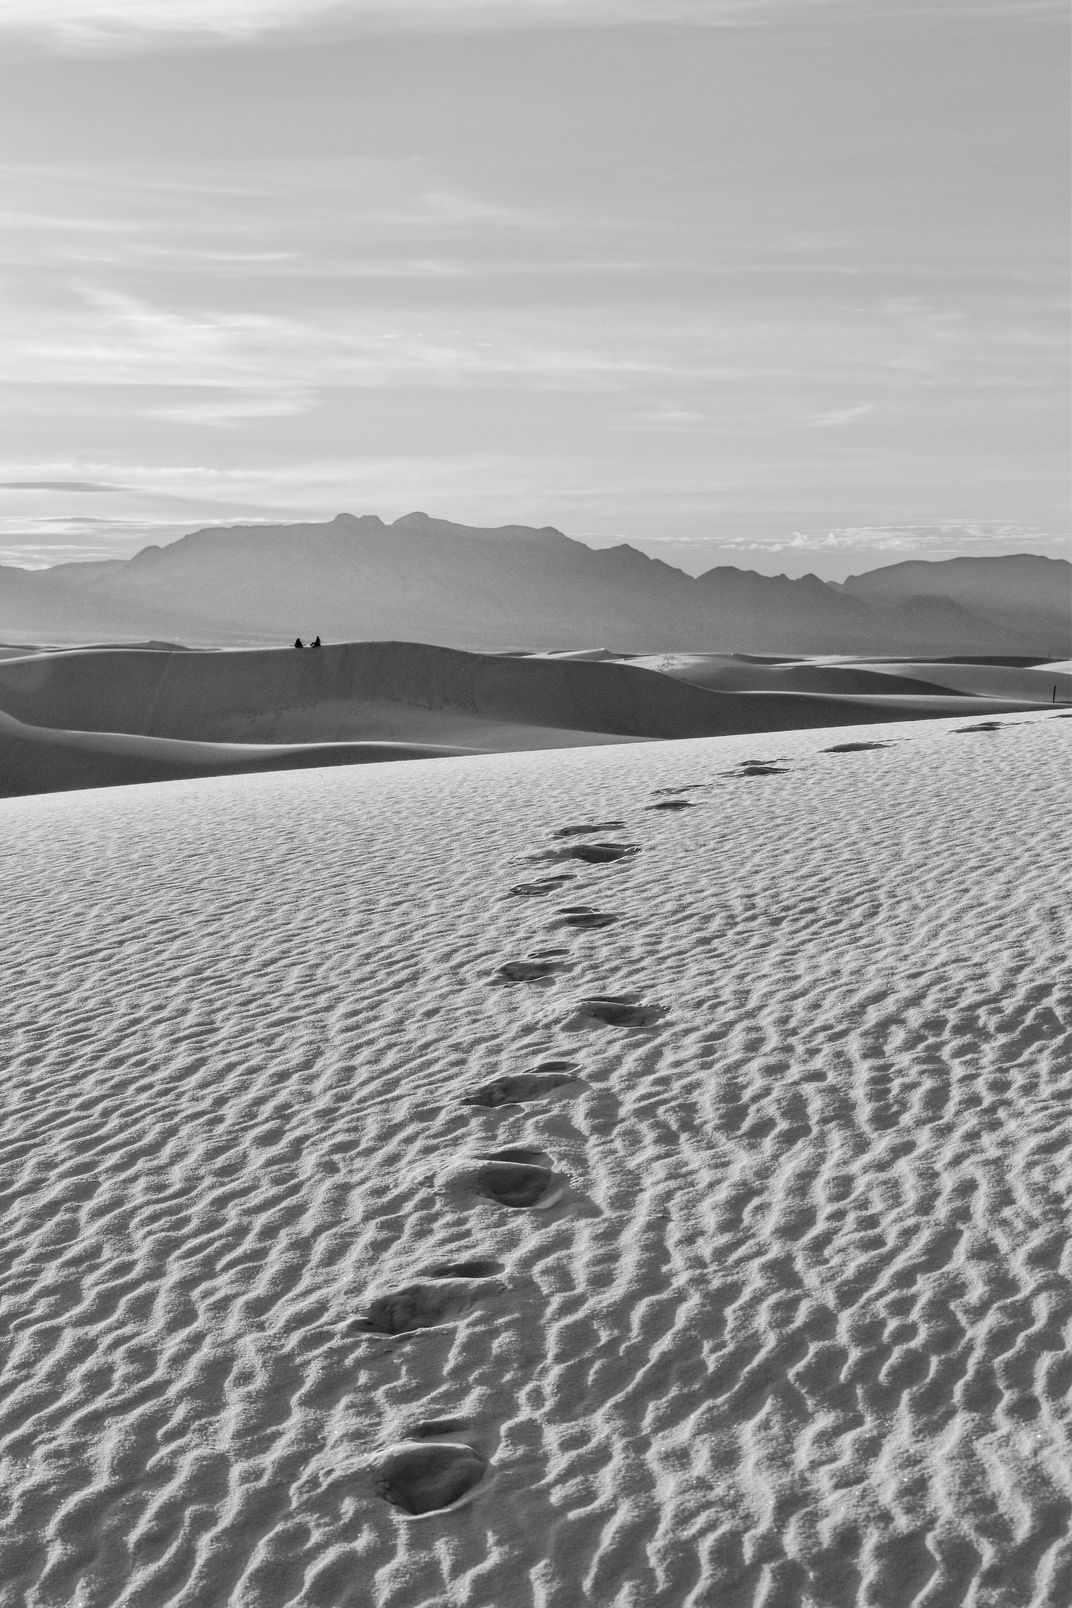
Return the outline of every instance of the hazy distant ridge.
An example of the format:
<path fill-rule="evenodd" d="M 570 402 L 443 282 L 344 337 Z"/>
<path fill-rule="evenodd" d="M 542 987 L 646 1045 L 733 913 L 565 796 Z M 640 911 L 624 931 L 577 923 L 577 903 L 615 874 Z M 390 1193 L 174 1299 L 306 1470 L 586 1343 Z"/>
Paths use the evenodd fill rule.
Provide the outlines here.
<path fill-rule="evenodd" d="M 901 564 L 852 578 L 840 588 L 809 575 L 796 580 L 720 566 L 695 579 L 626 545 L 595 550 L 551 527 L 472 528 L 414 513 L 388 525 L 375 516 L 341 515 L 327 523 L 203 528 L 164 548 L 148 547 L 128 561 L 68 564 L 39 572 L 0 567 L 0 635 L 9 639 L 84 641 L 162 636 L 203 643 L 269 643 L 318 632 L 328 640 L 401 639 L 482 648 L 527 647 L 557 649 L 604 644 L 635 652 L 690 648 L 771 653 L 846 652 L 901 655 L 1016 654 L 1063 657 L 1072 652 L 1069 563 L 1031 555 Z"/>

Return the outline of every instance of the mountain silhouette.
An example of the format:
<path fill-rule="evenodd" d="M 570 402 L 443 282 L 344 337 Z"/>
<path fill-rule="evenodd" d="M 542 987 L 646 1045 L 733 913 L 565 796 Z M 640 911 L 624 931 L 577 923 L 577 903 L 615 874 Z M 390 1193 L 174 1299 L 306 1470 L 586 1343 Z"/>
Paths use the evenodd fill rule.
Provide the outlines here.
<path fill-rule="evenodd" d="M 1051 644 L 1054 658 L 1067 652 L 1072 606 L 1072 568 L 1067 561 L 1031 554 L 952 558 L 940 561 L 907 561 L 849 578 L 843 585 L 843 592 L 876 606 L 919 604 L 924 600 L 951 600 L 980 618 L 990 620 L 1017 636 Z"/>
<path fill-rule="evenodd" d="M 595 550 L 555 529 L 509 525 L 484 530 L 413 513 L 393 522 L 344 514 L 324 523 L 209 527 L 163 547 L 148 546 L 129 560 L 70 563 L 37 572 L 0 566 L 0 638 L 25 642 L 169 639 L 207 645 L 260 645 L 318 632 L 328 640 L 407 640 L 478 649 L 569 649 L 604 644 L 625 652 L 689 649 L 777 654 L 855 653 L 879 655 L 1068 655 L 1072 646 L 1066 596 L 1070 566 L 1063 561 L 1030 557 L 901 564 L 856 577 L 839 588 L 810 575 L 797 579 L 720 567 L 694 578 L 627 545 Z"/>

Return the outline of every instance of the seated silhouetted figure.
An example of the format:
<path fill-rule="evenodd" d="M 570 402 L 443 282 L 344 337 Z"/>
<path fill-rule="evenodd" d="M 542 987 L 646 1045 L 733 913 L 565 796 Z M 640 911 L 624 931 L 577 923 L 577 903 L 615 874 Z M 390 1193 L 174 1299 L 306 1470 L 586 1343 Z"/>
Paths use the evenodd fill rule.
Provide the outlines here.
<path fill-rule="evenodd" d="M 294 647 L 297 649 L 302 649 L 304 646 L 302 639 L 299 636 L 294 643 Z"/>
<path fill-rule="evenodd" d="M 322 644 L 319 634 L 313 640 L 310 646 L 313 648 L 320 648 Z"/>

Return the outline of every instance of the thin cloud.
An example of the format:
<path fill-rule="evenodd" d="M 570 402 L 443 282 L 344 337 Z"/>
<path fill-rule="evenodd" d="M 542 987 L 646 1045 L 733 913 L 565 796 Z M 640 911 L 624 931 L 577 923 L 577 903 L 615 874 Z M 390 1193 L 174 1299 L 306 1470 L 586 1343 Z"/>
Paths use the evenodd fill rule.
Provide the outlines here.
<path fill-rule="evenodd" d="M 270 395 L 222 390 L 218 397 L 196 402 L 180 402 L 170 406 L 142 410 L 143 417 L 220 428 L 234 428 L 249 421 L 302 416 L 314 410 L 318 404 L 316 394 L 306 391 Z"/>
<path fill-rule="evenodd" d="M 1004 550 L 1015 544 L 1027 544 L 1033 548 L 1054 541 L 1053 535 L 1037 525 L 975 520 L 961 521 L 951 520 L 934 523 L 908 524 L 867 524 L 817 531 L 794 531 L 788 541 L 773 542 L 769 545 L 798 552 L 830 553 L 851 550 L 913 551 L 926 548 L 929 552 L 959 552 L 1000 548 Z"/>
<path fill-rule="evenodd" d="M 99 493 L 124 491 L 129 488 L 112 483 L 71 480 L 47 480 L 43 481 L 25 480 L 0 480 L 0 490 L 45 492 L 49 493 L 60 492 Z"/>
<path fill-rule="evenodd" d="M 46 0 L 4 0 L 0 30 L 40 37 L 73 48 L 126 48 L 200 35 L 241 43 L 282 28 L 313 28 L 329 25 L 349 31 L 394 32 L 420 30 L 443 31 L 636 26 L 641 25 L 754 26 L 780 14 L 798 13 L 805 5 L 814 12 L 856 15 L 863 9 L 858 0 Z M 897 16 L 927 19 L 938 15 L 986 18 L 1065 17 L 1064 0 L 903 0 Z M 876 15 L 886 14 L 886 6 L 874 0 L 871 8 Z"/>
<path fill-rule="evenodd" d="M 856 405 L 815 415 L 810 418 L 808 422 L 814 427 L 823 428 L 837 427 L 851 422 L 873 411 L 874 403 L 862 403 Z"/>

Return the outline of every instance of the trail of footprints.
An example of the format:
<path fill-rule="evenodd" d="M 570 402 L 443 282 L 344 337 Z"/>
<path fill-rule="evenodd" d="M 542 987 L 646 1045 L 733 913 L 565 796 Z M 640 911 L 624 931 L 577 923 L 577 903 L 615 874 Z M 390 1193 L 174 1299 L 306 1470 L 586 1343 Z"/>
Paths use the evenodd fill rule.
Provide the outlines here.
<path fill-rule="evenodd" d="M 374 1472 L 376 1493 L 402 1512 L 415 1518 L 464 1506 L 488 1474 L 489 1461 L 462 1437 L 467 1427 L 465 1420 L 436 1420 L 421 1425 L 380 1453 Z M 505 1264 L 492 1257 L 430 1265 L 410 1284 L 367 1296 L 363 1315 L 354 1321 L 355 1330 L 378 1336 L 404 1337 L 452 1322 L 475 1307 L 506 1293 Z M 449 1169 L 449 1190 L 461 1203 L 477 1195 L 504 1211 L 542 1211 L 561 1202 L 568 1184 L 548 1152 L 523 1145 L 474 1152 Z M 546 1100 L 579 1083 L 577 1061 L 554 1058 L 522 1073 L 502 1075 L 472 1089 L 461 1098 L 462 1105 L 492 1110 Z M 536 858 L 601 868 L 634 858 L 641 846 L 603 836 L 624 829 L 623 820 L 566 825 L 552 834 L 565 845 L 542 851 Z M 592 994 L 578 999 L 571 1024 L 637 1029 L 652 1026 L 666 1014 L 664 1008 L 629 997 Z M 490 982 L 499 985 L 547 985 L 566 967 L 569 949 L 548 947 L 500 964 Z M 586 931 L 603 929 L 620 920 L 619 914 L 584 904 L 567 904 L 551 912 L 553 927 Z M 509 897 L 540 898 L 558 893 L 579 874 L 565 871 L 511 886 Z M 693 807 L 687 800 L 657 801 L 647 808 L 678 810 Z"/>
<path fill-rule="evenodd" d="M 380 1453 L 375 1472 L 377 1494 L 402 1512 L 414 1517 L 453 1510 L 465 1504 L 488 1475 L 489 1460 L 461 1437 L 469 1427 L 464 1419 L 426 1421 Z M 507 1292 L 506 1266 L 496 1258 L 478 1258 L 429 1266 L 416 1281 L 370 1297 L 354 1328 L 377 1336 L 408 1336 L 455 1320 L 476 1306 Z M 568 1185 L 548 1152 L 522 1145 L 472 1153 L 450 1169 L 450 1185 L 460 1202 L 478 1195 L 504 1211 L 545 1211 L 563 1200 Z M 503 1075 L 468 1091 L 461 1104 L 491 1110 L 545 1100 L 580 1082 L 577 1061 L 555 1058 L 522 1073 Z M 640 853 L 640 845 L 602 836 L 625 829 L 622 820 L 564 825 L 552 834 L 565 845 L 541 851 L 535 858 L 544 862 L 577 862 L 590 868 L 628 861 Z M 664 1007 L 629 996 L 593 994 L 580 997 L 568 1025 L 640 1029 L 652 1027 L 666 1015 Z M 501 964 L 490 981 L 503 985 L 547 985 L 567 967 L 569 949 L 550 947 Z M 586 904 L 562 905 L 551 915 L 555 928 L 595 930 L 615 924 L 621 917 Z M 698 806 L 696 800 L 680 796 L 708 788 L 708 782 L 655 789 L 655 802 L 642 807 L 649 811 L 680 813 Z M 548 898 L 576 879 L 578 872 L 563 871 L 512 885 L 509 897 Z M 786 760 L 746 759 L 722 776 L 739 781 L 789 773 Z M 846 741 L 823 751 L 834 755 L 893 746 L 879 741 Z"/>

